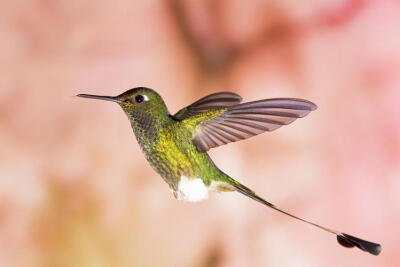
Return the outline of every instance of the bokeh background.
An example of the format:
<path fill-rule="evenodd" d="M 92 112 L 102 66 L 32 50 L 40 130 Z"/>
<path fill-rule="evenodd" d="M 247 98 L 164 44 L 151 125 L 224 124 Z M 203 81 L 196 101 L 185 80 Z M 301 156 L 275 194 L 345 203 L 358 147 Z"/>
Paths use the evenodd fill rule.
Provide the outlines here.
<path fill-rule="evenodd" d="M 101 266 L 229 267 L 262 266 L 400 266 L 400 2 L 393 0 L 273 0 L 131 1 L 32 0 L 28 1 L 0 1 L 0 266 L 25 267 Z M 231 91 L 242 95 L 246 101 L 275 97 L 298 97 L 314 101 L 320 109 L 288 126 L 244 141 L 213 149 L 210 154 L 220 168 L 283 209 L 321 224 L 382 244 L 383 252 L 376 257 L 357 250 L 341 248 L 331 235 L 277 213 L 234 193 L 212 195 L 208 201 L 191 204 L 176 201 L 163 181 L 145 161 L 127 120 L 118 105 L 73 97 L 78 93 L 117 95 L 127 89 L 138 86 L 154 87 L 164 98 L 171 113 L 205 95 L 218 91 Z"/>

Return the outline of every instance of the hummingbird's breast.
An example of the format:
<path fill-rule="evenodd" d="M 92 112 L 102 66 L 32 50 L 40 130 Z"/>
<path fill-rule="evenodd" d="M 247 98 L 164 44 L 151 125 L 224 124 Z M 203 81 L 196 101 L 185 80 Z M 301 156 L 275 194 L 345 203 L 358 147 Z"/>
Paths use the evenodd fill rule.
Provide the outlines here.
<path fill-rule="evenodd" d="M 179 183 L 182 177 L 195 178 L 199 178 L 203 180 L 207 186 L 211 181 L 212 173 L 218 171 L 207 153 L 198 152 L 192 141 L 192 134 L 189 129 L 181 125 L 181 122 L 174 122 L 158 131 L 158 133 L 151 138 L 147 138 L 142 135 L 137 138 L 140 145 L 147 159 L 151 165 L 164 179 L 174 191 L 177 191 Z"/>

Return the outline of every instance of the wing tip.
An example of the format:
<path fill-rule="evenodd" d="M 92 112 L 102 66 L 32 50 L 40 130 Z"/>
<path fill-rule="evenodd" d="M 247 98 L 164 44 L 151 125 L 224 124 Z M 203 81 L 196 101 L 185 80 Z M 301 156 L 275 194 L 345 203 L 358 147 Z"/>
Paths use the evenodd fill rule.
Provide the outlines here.
<path fill-rule="evenodd" d="M 317 109 L 318 107 L 315 103 L 311 102 L 309 102 L 311 111 L 313 111 Z"/>
<path fill-rule="evenodd" d="M 308 100 L 302 99 L 297 99 L 299 100 L 304 104 L 307 106 L 308 110 L 313 111 L 317 109 L 318 107 L 315 103 Z"/>
<path fill-rule="evenodd" d="M 342 233 L 337 235 L 337 239 L 338 243 L 344 247 L 349 248 L 356 247 L 371 254 L 375 255 L 379 255 L 382 249 L 381 245 L 379 244 L 364 240 L 344 233 Z"/>
<path fill-rule="evenodd" d="M 295 99 L 297 98 L 291 100 L 296 100 L 305 105 L 306 110 L 313 111 L 317 109 L 318 107 L 315 103 L 308 100 L 302 99 Z"/>

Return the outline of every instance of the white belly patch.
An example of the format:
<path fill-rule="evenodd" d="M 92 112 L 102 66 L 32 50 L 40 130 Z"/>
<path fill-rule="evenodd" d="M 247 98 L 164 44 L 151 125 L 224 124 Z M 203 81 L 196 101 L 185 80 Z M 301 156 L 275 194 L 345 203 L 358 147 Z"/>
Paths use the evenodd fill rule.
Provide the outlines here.
<path fill-rule="evenodd" d="M 181 176 L 181 177 L 180 181 L 178 185 L 178 189 L 176 193 L 176 199 L 191 202 L 196 202 L 201 201 L 208 198 L 208 189 L 204 183 L 203 182 L 201 178 L 189 178 L 185 176 Z"/>

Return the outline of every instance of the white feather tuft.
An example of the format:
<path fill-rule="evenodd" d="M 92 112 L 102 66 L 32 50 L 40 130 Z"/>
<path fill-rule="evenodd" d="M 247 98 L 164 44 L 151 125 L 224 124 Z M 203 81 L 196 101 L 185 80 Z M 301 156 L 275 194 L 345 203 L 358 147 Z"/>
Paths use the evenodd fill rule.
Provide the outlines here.
<path fill-rule="evenodd" d="M 203 182 L 201 178 L 189 178 L 185 176 L 181 176 L 180 182 L 179 182 L 178 186 L 178 190 L 176 193 L 176 199 L 191 202 L 196 202 L 201 201 L 208 198 L 208 189 Z"/>

